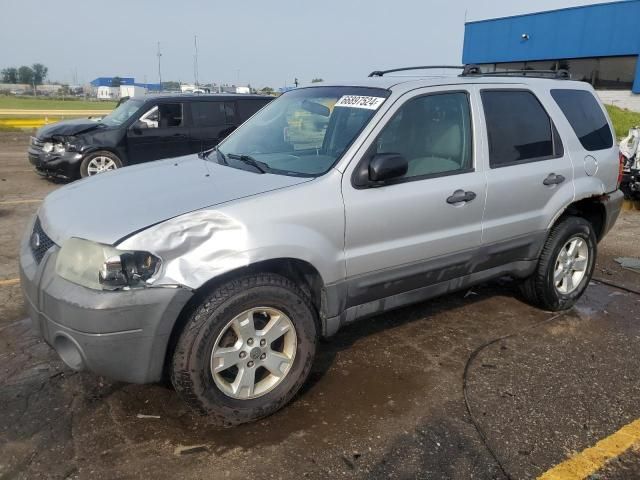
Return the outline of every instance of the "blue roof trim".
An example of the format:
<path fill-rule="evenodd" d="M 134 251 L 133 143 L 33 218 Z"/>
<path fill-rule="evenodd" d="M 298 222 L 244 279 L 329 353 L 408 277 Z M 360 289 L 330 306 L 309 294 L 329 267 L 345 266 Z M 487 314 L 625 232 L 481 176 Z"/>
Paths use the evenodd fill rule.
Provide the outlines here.
<path fill-rule="evenodd" d="M 491 19 L 474 20 L 465 22 L 465 25 L 487 22 L 497 21 L 538 15 L 543 14 L 548 14 L 572 10 L 583 9 L 596 8 L 613 4 L 617 4 L 625 2 L 631 3 L 634 2 L 640 2 L 640 0 L 619 0 L 617 1 L 613 1 L 587 5 L 568 7 L 544 11 L 527 13 L 508 16 L 491 18 Z"/>
<path fill-rule="evenodd" d="M 640 52 L 640 34 L 637 29 L 637 20 L 640 16 L 640 0 L 627 0 L 627 1 L 572 8 L 466 24 L 462 61 L 466 64 L 473 63 L 494 63 L 613 56 L 637 56 Z M 522 34 L 528 34 L 528 39 L 523 39 Z"/>

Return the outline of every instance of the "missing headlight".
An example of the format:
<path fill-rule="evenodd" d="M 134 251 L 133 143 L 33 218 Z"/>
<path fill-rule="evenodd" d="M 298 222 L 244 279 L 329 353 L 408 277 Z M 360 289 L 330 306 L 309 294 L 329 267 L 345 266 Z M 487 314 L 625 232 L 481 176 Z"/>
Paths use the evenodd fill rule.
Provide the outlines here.
<path fill-rule="evenodd" d="M 147 252 L 127 252 L 120 255 L 108 258 L 104 263 L 99 273 L 99 281 L 102 286 L 107 289 L 114 289 L 126 287 L 136 286 L 149 280 L 156 274 L 160 263 L 158 258 Z"/>

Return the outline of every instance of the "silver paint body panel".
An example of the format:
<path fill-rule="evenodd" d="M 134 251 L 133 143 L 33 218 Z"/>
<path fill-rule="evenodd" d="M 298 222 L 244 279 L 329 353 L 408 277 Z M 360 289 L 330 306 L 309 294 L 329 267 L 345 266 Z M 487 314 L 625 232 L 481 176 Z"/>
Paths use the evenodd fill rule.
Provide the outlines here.
<path fill-rule="evenodd" d="M 364 86 L 390 89 L 390 95 L 332 169 L 317 179 L 256 173 L 224 166 L 193 156 L 148 163 L 78 181 L 47 196 L 38 213 L 43 229 L 58 246 L 73 236 L 126 249 L 150 251 L 162 259 L 162 268 L 151 289 L 128 292 L 109 292 L 104 294 L 60 281 L 53 270 L 54 249 L 47 254 L 52 258 L 38 266 L 32 261 L 27 245 L 30 230 L 26 232 L 21 255 L 21 271 L 31 313 L 42 326 L 53 321 L 47 341 L 55 341 L 56 334 L 71 338 L 77 330 L 94 335 L 76 341 L 85 350 L 95 348 L 107 353 L 118 335 L 99 336 L 104 312 L 112 312 L 125 327 L 143 331 L 131 341 L 140 342 L 154 355 L 134 360 L 147 363 L 134 378 L 129 378 L 101 354 L 87 359 L 91 369 L 130 381 L 152 381 L 158 378 L 172 324 L 187 296 L 176 297 L 175 291 L 192 291 L 223 274 L 267 260 L 292 259 L 307 262 L 319 272 L 323 289 L 323 332 L 334 332 L 345 317 L 349 320 L 442 293 L 494 275 L 509 273 L 527 275 L 537 256 L 537 249 L 550 227 L 572 202 L 592 197 L 602 198 L 607 212 L 605 232 L 613 225 L 620 209 L 621 197 L 617 191 L 618 148 L 586 153 L 572 129 L 548 92 L 553 88 L 592 90 L 586 83 L 525 78 L 441 77 L 425 78 L 386 77 L 354 82 L 337 82 L 332 86 Z M 418 95 L 461 90 L 469 94 L 473 131 L 473 172 L 358 190 L 351 183 L 353 171 L 377 135 L 400 106 Z M 528 89 L 535 93 L 555 123 L 564 145 L 564 157 L 491 170 L 480 90 L 489 88 Z M 150 300 L 145 294 L 163 299 L 162 308 L 148 309 L 149 317 L 141 318 L 139 308 L 121 307 L 124 296 L 136 307 Z M 474 201 L 461 206 L 448 205 L 445 199 L 458 189 L 472 190 L 478 195 Z M 541 184 L 550 173 L 562 174 L 568 180 L 552 189 Z M 583 165 L 587 154 L 593 157 L 599 166 L 595 175 L 588 175 Z M 147 337 L 156 331 L 161 331 L 161 343 Z M 432 284 L 420 285 L 427 278 Z M 167 311 L 175 317 L 167 320 Z"/>

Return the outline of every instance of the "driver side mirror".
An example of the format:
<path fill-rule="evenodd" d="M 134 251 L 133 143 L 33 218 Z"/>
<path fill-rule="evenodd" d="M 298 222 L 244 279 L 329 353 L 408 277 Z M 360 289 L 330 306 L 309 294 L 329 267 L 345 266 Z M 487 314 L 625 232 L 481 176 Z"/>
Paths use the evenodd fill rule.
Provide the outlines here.
<path fill-rule="evenodd" d="M 138 120 L 132 124 L 130 128 L 133 132 L 134 133 L 138 135 L 141 134 L 143 129 L 147 129 L 148 128 L 148 124 L 140 120 Z"/>
<path fill-rule="evenodd" d="M 381 153 L 374 156 L 369 163 L 368 170 L 368 176 L 370 181 L 375 182 L 382 182 L 403 176 L 408 172 L 408 162 L 402 155 L 395 153 Z"/>

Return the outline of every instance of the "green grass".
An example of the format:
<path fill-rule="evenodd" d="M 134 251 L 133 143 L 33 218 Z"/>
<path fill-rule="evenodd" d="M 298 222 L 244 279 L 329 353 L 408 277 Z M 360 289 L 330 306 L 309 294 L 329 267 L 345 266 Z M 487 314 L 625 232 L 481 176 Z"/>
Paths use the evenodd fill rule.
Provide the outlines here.
<path fill-rule="evenodd" d="M 109 110 L 115 108 L 117 102 L 109 101 L 93 101 L 77 99 L 56 99 L 41 97 L 42 98 L 34 97 L 6 96 L 0 96 L 0 109 L 46 109 L 91 110 Z"/>
<path fill-rule="evenodd" d="M 626 137 L 630 128 L 640 125 L 640 113 L 610 105 L 605 105 L 614 126 L 616 137 L 619 139 Z"/>

